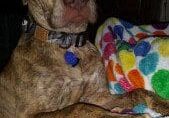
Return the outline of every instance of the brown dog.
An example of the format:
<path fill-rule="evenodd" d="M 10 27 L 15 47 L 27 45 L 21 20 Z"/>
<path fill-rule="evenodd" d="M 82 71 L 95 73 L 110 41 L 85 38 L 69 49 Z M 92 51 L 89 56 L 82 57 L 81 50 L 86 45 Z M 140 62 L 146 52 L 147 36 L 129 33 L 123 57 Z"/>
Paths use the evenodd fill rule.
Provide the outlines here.
<path fill-rule="evenodd" d="M 9 63 L 0 75 L 0 117 L 5 118 L 31 118 L 40 113 L 45 112 L 50 112 L 62 109 L 70 105 L 80 102 L 97 105 L 107 110 L 110 110 L 116 107 L 127 108 L 132 108 L 137 103 L 149 103 L 151 100 L 151 107 L 164 114 L 168 114 L 168 109 L 165 109 L 165 105 L 162 109 L 158 109 L 160 105 L 166 103 L 158 99 L 151 99 L 154 95 L 143 90 L 135 91 L 122 96 L 111 96 L 107 88 L 107 83 L 105 77 L 104 69 L 98 52 L 94 46 L 88 42 L 84 46 L 81 44 L 83 41 L 77 44 L 79 46 L 75 47 L 77 40 L 76 40 L 80 33 L 85 31 L 88 22 L 94 22 L 96 18 L 95 5 L 94 0 L 27 0 L 30 12 L 37 24 L 34 35 L 30 39 L 25 38 L 25 34 L 21 39 L 19 44 L 15 50 Z M 64 55 L 67 50 L 71 50 L 80 59 L 78 64 L 71 66 L 65 62 Z M 53 40 L 50 36 L 55 38 L 55 32 L 58 37 L 58 32 L 64 32 L 69 37 L 74 38 L 70 41 L 68 37 L 65 44 L 64 41 Z"/>

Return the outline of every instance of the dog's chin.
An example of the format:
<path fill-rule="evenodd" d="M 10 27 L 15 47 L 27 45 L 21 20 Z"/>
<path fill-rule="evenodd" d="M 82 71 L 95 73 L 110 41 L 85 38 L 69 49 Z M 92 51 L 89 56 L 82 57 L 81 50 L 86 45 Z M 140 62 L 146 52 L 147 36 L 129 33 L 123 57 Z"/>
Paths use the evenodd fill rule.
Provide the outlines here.
<path fill-rule="evenodd" d="M 89 18 L 87 16 L 79 15 L 69 16 L 71 15 L 61 15 L 60 18 L 56 18 L 55 14 L 54 16 L 53 14 L 48 21 L 48 24 L 49 22 L 51 28 L 52 28 L 56 31 L 70 33 L 75 33 L 84 32 L 86 30 L 87 26 L 88 23 L 91 22 Z"/>

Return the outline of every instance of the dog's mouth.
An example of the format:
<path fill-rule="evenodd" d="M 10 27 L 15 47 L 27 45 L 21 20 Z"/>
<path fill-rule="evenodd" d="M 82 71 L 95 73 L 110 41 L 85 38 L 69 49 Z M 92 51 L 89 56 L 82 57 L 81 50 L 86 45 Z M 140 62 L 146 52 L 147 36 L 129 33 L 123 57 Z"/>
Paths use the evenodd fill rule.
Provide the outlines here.
<path fill-rule="evenodd" d="M 69 4 L 67 6 L 67 4 L 62 7 L 64 7 L 63 20 L 74 23 L 75 24 L 84 23 L 84 22 L 88 23 L 89 22 L 89 18 L 91 14 L 91 10 L 89 6 L 87 6 L 88 0 L 82 0 L 84 1 L 80 0 L 75 0 L 70 2 L 74 2 L 73 3 L 69 3 L 70 1 L 71 0 L 65 0 L 63 1 L 67 1 Z M 72 6 L 73 4 L 73 8 Z"/>
<path fill-rule="evenodd" d="M 78 15 L 74 17 L 69 19 L 70 20 L 66 19 L 68 20 L 65 19 L 65 25 L 73 24 L 77 27 L 81 26 L 81 24 L 89 22 L 88 21 L 88 20 L 85 16 L 81 15 Z"/>
<path fill-rule="evenodd" d="M 64 8 L 64 9 L 63 13 L 58 17 L 60 17 L 58 20 L 57 14 L 53 13 L 50 18 L 50 23 L 52 28 L 57 30 L 58 31 L 73 33 L 75 33 L 82 32 L 86 30 L 86 25 L 90 22 L 91 12 L 89 8 L 87 7 L 85 7 L 80 10 L 75 9 L 71 8 L 67 7 L 69 8 Z"/>
<path fill-rule="evenodd" d="M 90 13 L 90 9 L 86 7 L 82 9 L 81 10 L 81 11 L 73 9 L 65 9 L 65 13 L 63 15 L 63 20 L 69 22 L 71 22 L 75 24 L 84 23 L 84 22 L 88 23 L 89 21 Z"/>
<path fill-rule="evenodd" d="M 75 17 L 72 19 L 73 22 L 78 24 L 86 21 L 86 18 L 83 16 L 80 15 Z"/>

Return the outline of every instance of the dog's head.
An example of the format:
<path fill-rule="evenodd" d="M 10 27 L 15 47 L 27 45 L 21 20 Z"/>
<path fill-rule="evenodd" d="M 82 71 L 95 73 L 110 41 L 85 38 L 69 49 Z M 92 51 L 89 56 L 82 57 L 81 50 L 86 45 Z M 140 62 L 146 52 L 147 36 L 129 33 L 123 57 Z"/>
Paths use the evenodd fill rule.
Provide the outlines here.
<path fill-rule="evenodd" d="M 27 0 L 27 5 L 28 3 L 29 10 L 32 15 L 37 23 L 43 27 L 49 30 L 57 31 L 62 32 L 76 33 L 81 32 L 86 30 L 87 23 L 91 23 L 95 22 L 96 18 L 96 9 L 94 0 Z"/>

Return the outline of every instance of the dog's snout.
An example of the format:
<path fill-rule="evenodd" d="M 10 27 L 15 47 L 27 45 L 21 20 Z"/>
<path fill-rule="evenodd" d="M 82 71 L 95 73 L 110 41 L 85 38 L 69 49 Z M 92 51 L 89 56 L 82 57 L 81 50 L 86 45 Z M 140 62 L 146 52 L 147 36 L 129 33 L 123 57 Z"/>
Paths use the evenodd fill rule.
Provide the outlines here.
<path fill-rule="evenodd" d="M 63 0 L 64 4 L 67 6 L 72 7 L 70 8 L 80 9 L 84 7 L 85 5 L 86 7 L 86 5 L 89 0 Z"/>

